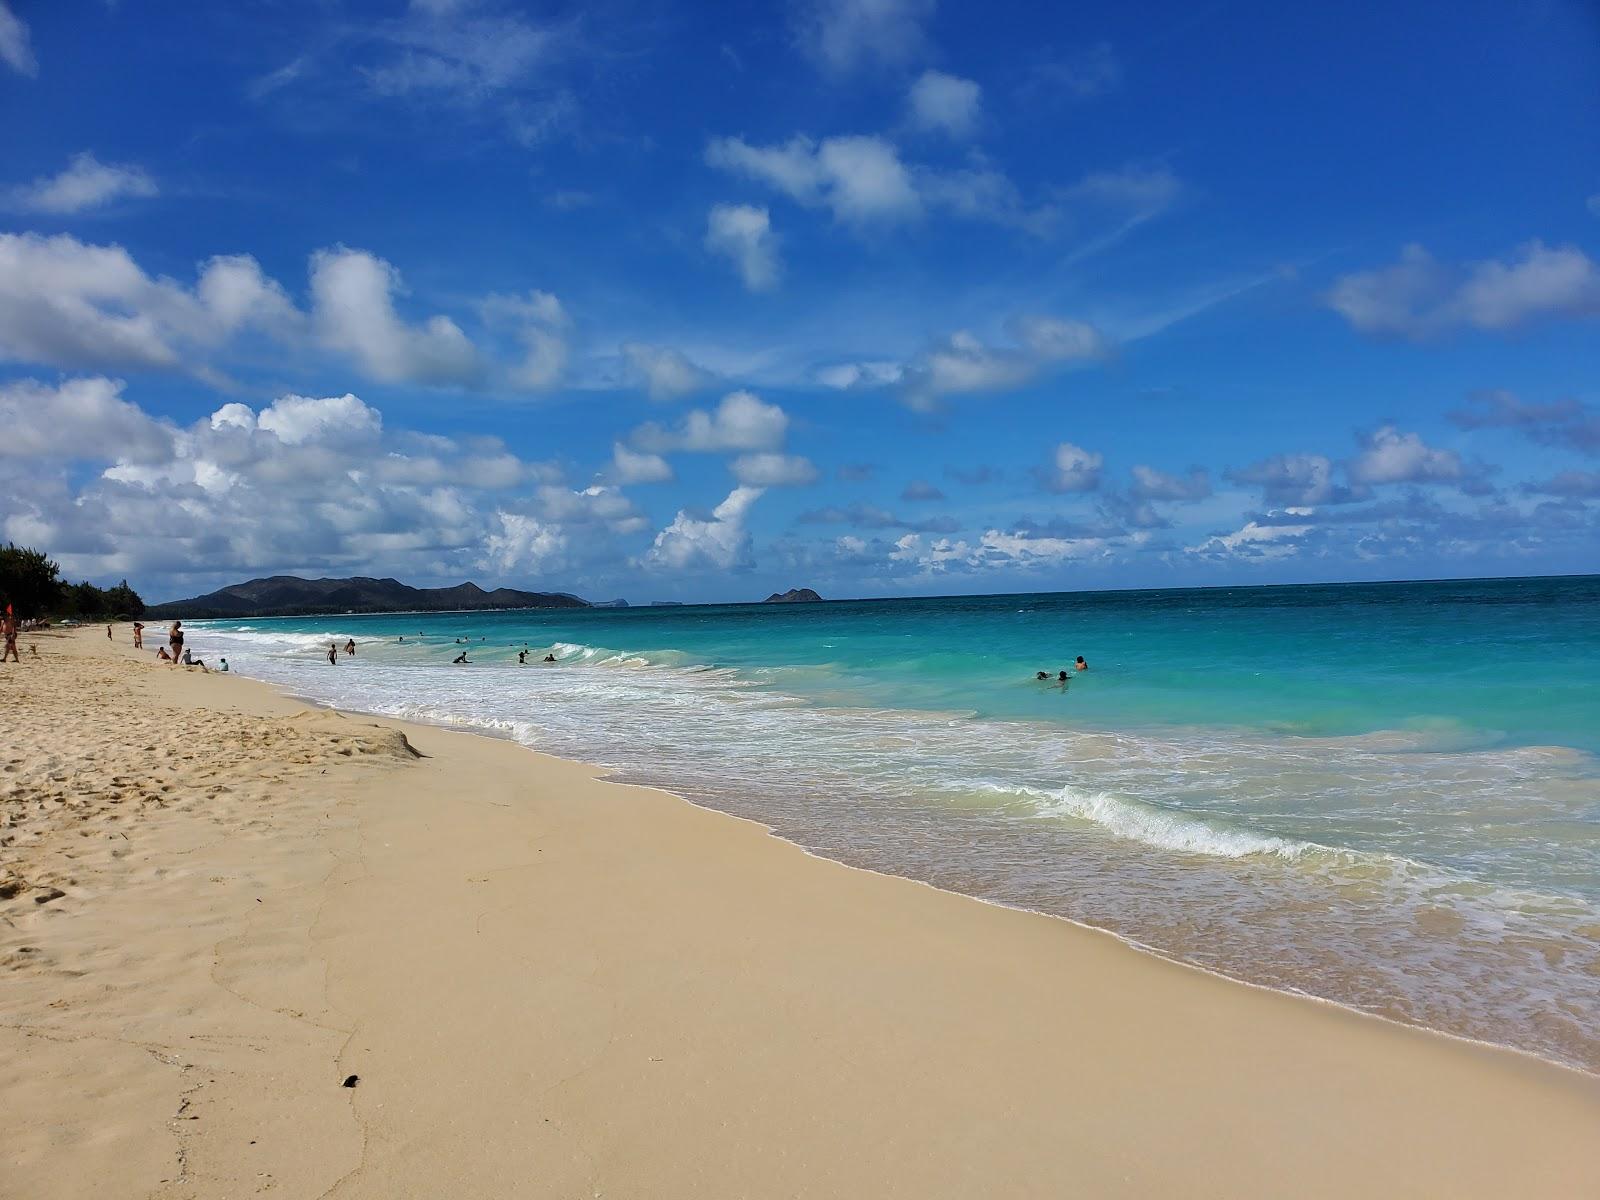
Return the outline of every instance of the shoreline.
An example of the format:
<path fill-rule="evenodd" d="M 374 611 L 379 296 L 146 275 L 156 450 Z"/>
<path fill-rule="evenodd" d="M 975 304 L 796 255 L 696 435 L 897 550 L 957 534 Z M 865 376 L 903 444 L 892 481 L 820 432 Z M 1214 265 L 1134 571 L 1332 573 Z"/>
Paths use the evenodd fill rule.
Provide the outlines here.
<path fill-rule="evenodd" d="M 1101 929 L 823 858 L 751 821 L 478 731 L 314 708 L 259 680 L 163 670 L 134 659 L 124 631 L 108 655 L 82 634 L 48 640 L 110 694 L 203 721 L 226 713 L 245 737 L 294 732 L 306 763 L 238 755 L 241 779 L 276 770 L 239 814 L 241 828 L 295 799 L 254 846 L 275 864 L 260 880 L 298 897 L 293 936 L 252 934 L 275 891 L 220 916 L 207 980 L 223 979 L 289 1022 L 257 1064 L 239 1064 L 221 1122 L 204 1083 L 183 1103 L 203 1116 L 195 1126 L 130 1085 L 98 1103 L 183 1149 L 179 1176 L 130 1195 L 211 1195 L 199 1181 L 258 1182 L 252 1151 L 220 1144 L 229 1126 L 275 1113 L 285 1130 L 307 1133 L 302 1105 L 325 1115 L 326 1146 L 282 1142 L 270 1170 L 324 1180 L 311 1195 L 433 1195 L 425 1180 L 474 1180 L 478 1194 L 568 1195 L 590 1185 L 618 1195 L 1038 1194 L 1038 1184 L 1097 1194 L 1249 1194 L 1346 1192 L 1565 1195 L 1600 1186 L 1582 1131 L 1600 1127 L 1600 1078 L 1541 1058 L 1220 975 Z M 187 875 L 129 882 L 116 859 L 92 863 L 116 889 L 81 885 L 47 904 L 4 902 L 6 955 L 28 1019 L 0 1031 L 44 1025 L 70 1046 L 109 1017 L 92 997 L 52 1010 L 34 964 L 17 962 L 15 929 L 64 964 L 76 954 L 97 988 L 159 984 L 126 958 L 106 964 L 106 921 L 154 920 L 134 943 L 153 953 L 172 939 L 158 917 L 201 903 L 215 870 L 251 870 L 230 837 L 188 849 Z M 49 1133 L 90 1102 L 65 1094 L 92 1062 L 65 1063 L 52 1102 L 28 1112 L 29 1171 L 58 1167 L 63 1148 Z M 195 979 L 189 1014 L 164 1019 L 133 1004 L 110 1014 L 171 1052 L 226 1004 Z M 113 833 L 91 820 L 58 840 L 68 851 L 110 840 L 149 841 L 131 824 Z M 202 802 L 180 819 L 163 811 L 160 834 L 178 847 L 195 821 L 222 819 Z M 60 724 L 39 744 L 64 747 L 84 732 Z M 429 758 L 410 759 L 371 729 L 397 734 Z M 0 1095 L 26 1085 L 15 1061 L 0 1074 Z M 78 922 L 82 936 L 54 951 L 51 935 Z M 363 1076 L 356 1089 L 340 1089 L 333 1068 Z M 318 882 L 300 851 L 327 861 Z"/>
<path fill-rule="evenodd" d="M 1078 928 L 1105 934 L 1133 950 L 1217 978 L 1274 993 L 1317 1002 L 1386 1023 L 1437 1035 L 1470 1045 L 1504 1050 L 1600 1079 L 1600 1059 L 1571 1050 L 1509 1040 L 1528 1027 L 1505 1019 L 1492 1030 L 1428 1022 L 1428 1014 L 1412 1015 L 1363 1006 L 1355 999 L 1295 986 L 1294 979 L 1250 974 L 1242 954 L 1226 966 L 1213 965 L 1177 949 L 1142 939 L 1135 930 L 1062 911 L 967 890 L 931 875 L 914 874 L 896 864 L 876 865 L 848 855 L 843 845 L 821 850 L 789 834 L 756 806 L 741 807 L 741 800 L 761 793 L 759 787 L 739 792 L 703 788 L 701 801 L 675 787 L 696 791 L 705 772 L 693 779 L 655 772 L 642 763 L 608 765 L 590 760 L 582 749 L 568 744 L 552 751 L 519 742 L 516 733 L 472 713 L 398 717 L 381 710 L 352 706 L 348 696 L 337 701 L 350 707 L 330 709 L 331 702 L 299 690 L 295 681 L 268 678 L 259 680 L 313 708 L 356 713 L 382 720 L 400 720 L 458 733 L 472 733 L 579 764 L 606 775 L 610 781 L 662 791 L 697 808 L 751 822 L 771 836 L 819 860 L 880 876 L 910 881 L 1006 910 L 1059 920 Z M 1335 855 L 1338 847 L 1305 840 L 1298 847 Z M 1406 865 L 1421 869 L 1429 864 L 1404 858 Z M 1306 737 L 1306 744 L 1316 748 L 1324 739 Z M 1568 754 L 1567 747 L 1549 747 Z M 1569 1003 L 1561 1011 L 1573 1012 Z"/>

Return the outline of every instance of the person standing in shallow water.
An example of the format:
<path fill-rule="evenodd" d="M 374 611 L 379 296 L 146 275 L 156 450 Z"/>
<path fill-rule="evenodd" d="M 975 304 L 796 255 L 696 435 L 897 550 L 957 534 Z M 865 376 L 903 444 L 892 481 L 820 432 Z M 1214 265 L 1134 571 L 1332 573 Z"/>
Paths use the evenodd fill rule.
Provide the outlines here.
<path fill-rule="evenodd" d="M 331 642 L 329 648 L 327 656 L 330 665 L 336 665 L 337 661 L 338 648 L 336 643 Z"/>
<path fill-rule="evenodd" d="M 344 651 L 347 656 L 355 656 L 356 648 L 353 637 L 345 643 Z"/>

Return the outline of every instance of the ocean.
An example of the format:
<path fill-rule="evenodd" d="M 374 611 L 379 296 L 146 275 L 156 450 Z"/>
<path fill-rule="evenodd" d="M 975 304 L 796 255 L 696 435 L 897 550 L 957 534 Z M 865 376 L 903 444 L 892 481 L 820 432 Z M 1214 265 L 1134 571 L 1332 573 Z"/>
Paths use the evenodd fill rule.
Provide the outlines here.
<path fill-rule="evenodd" d="M 323 704 L 496 733 L 763 823 L 814 854 L 1099 927 L 1163 955 L 1237 978 L 1600 1071 L 1600 576 L 1565 578 L 983 596 L 822 603 L 316 617 L 192 623 L 195 653 Z M 327 642 L 355 638 L 359 654 L 329 667 Z M 1081 653 L 1091 669 L 1055 680 Z"/>

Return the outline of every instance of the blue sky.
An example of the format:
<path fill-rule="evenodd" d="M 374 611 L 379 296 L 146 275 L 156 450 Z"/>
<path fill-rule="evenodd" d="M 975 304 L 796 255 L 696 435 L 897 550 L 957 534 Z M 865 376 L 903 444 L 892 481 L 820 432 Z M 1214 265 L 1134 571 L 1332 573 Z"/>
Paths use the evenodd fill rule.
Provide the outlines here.
<path fill-rule="evenodd" d="M 182 8 L 123 0 L 0 2 L 0 423 L 0 535 L 48 549 L 69 573 L 169 598 L 260 573 L 363 574 L 557 588 L 600 599 L 744 599 L 800 584 L 837 596 L 1578 572 L 1600 563 L 1600 22 L 1589 3 L 1211 4 L 1040 5 L 942 0 L 798 0 L 784 4 L 255 1 Z"/>

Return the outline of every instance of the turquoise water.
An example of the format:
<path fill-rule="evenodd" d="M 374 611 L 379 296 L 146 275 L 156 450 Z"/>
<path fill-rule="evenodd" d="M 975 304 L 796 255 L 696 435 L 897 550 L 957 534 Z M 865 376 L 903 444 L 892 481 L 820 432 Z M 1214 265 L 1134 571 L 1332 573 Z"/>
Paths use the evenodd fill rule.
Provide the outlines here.
<path fill-rule="evenodd" d="M 328 704 L 491 730 L 767 823 L 783 836 L 830 857 L 1104 927 L 1165 954 L 1244 978 L 1600 1070 L 1600 577 L 942 598 L 799 605 L 337 617 L 201 623 L 191 640 L 199 652 Z M 331 668 L 318 653 L 352 636 L 359 654 Z M 1091 665 L 1062 687 L 1052 677 L 1081 653 Z"/>

